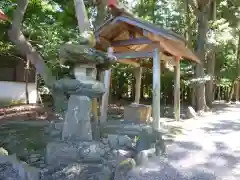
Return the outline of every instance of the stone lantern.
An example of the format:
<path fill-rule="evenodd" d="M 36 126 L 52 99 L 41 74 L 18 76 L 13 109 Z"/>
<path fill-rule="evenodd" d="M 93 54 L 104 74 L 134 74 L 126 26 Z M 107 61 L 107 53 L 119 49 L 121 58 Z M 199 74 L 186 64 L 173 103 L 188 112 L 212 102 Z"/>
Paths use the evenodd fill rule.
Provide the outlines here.
<path fill-rule="evenodd" d="M 79 44 L 75 44 L 69 43 L 65 44 L 60 50 L 60 57 L 61 63 L 65 65 L 70 64 L 70 68 L 73 72 L 74 78 L 65 78 L 61 79 L 55 84 L 54 89 L 62 94 L 66 94 L 70 96 L 68 100 L 68 105 L 67 110 L 65 116 L 65 120 L 62 133 L 62 140 L 71 140 L 91 141 L 92 139 L 91 121 L 92 109 L 92 98 L 98 98 L 102 96 L 105 91 L 104 84 L 101 82 L 96 80 L 97 73 L 97 69 L 101 68 L 105 69 L 109 68 L 112 63 L 116 61 L 114 57 L 109 57 L 106 53 L 90 48 L 89 44 L 83 39 L 82 39 Z"/>

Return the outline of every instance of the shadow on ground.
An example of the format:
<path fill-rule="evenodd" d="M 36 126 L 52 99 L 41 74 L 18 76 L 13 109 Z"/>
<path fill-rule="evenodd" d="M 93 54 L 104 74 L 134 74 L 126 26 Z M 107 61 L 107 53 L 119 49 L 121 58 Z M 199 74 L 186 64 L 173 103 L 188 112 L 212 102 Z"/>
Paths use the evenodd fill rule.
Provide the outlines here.
<path fill-rule="evenodd" d="M 230 180 L 240 180 L 240 151 L 238 150 L 238 138 L 240 134 L 240 117 L 238 117 L 239 113 L 234 113 L 239 111 L 238 105 L 234 105 L 234 107 L 227 105 L 223 108 L 224 105 L 220 105 L 219 110 L 223 110 L 222 116 L 208 120 L 203 124 L 191 133 L 185 134 L 183 138 L 179 138 L 175 139 L 176 135 L 183 134 L 183 129 L 179 127 L 173 127 L 166 136 L 169 136 L 172 141 L 173 142 L 167 146 L 167 157 L 165 161 L 161 161 L 160 159 L 151 159 L 150 163 L 145 163 L 142 168 L 137 168 L 132 173 L 136 179 L 143 180 L 151 179 L 170 180 L 194 180 L 198 179 L 205 180 L 221 180 L 225 179 Z M 230 108 L 235 108 L 232 112 Z M 229 114 L 225 113 L 231 111 Z"/>
<path fill-rule="evenodd" d="M 215 101 L 214 103 L 213 101 L 213 106 L 211 110 L 212 112 L 217 114 L 224 113 L 229 111 L 233 111 L 234 109 L 238 111 L 239 107 L 240 109 L 240 104 L 236 103 L 227 103 L 223 101 Z"/>
<path fill-rule="evenodd" d="M 130 173 L 128 178 L 126 179 L 129 180 L 136 180 L 134 179 L 141 180 L 148 180 L 152 179 L 159 180 L 217 180 L 217 177 L 213 174 L 208 172 L 204 172 L 199 170 L 195 170 L 190 173 L 182 171 L 181 172 L 176 168 L 170 164 L 168 163 L 164 164 L 163 163 L 161 167 L 157 168 L 159 163 L 152 163 L 150 169 L 154 168 L 156 170 L 150 170 L 152 171 L 146 170 L 143 169 L 145 168 L 135 170 Z"/>
<path fill-rule="evenodd" d="M 209 126 L 201 128 L 207 133 L 224 134 L 228 134 L 232 132 L 239 132 L 240 130 L 240 119 L 239 121 L 229 120 L 220 120 L 220 121 L 209 123 Z"/>
<path fill-rule="evenodd" d="M 166 133 L 164 133 L 164 139 L 166 144 L 171 144 L 177 136 L 183 134 L 183 128 L 179 126 L 171 125 L 167 125 L 169 126 L 165 127 L 166 131 Z"/>
<path fill-rule="evenodd" d="M 12 122 L 11 123 L 3 124 L 0 127 L 0 147 L 4 147 L 9 153 L 10 154 L 16 154 L 21 160 L 25 160 L 28 155 L 32 153 L 36 153 L 40 154 L 44 153 L 44 149 L 46 145 L 47 141 L 47 130 L 46 132 L 47 127 L 48 127 L 46 123 L 42 124 L 38 123 L 39 124 L 32 122 L 34 123 L 29 122 L 25 123 L 15 122 L 16 123 Z"/>
<path fill-rule="evenodd" d="M 219 180 L 223 177 L 228 179 L 235 180 L 240 179 L 238 175 L 233 173 L 233 170 L 237 167 L 240 160 L 240 153 L 235 152 L 231 152 L 226 144 L 222 142 L 214 142 L 216 150 L 214 152 L 208 153 L 204 151 L 202 146 L 196 143 L 192 142 L 182 142 L 178 141 L 169 149 L 168 147 L 168 155 L 167 160 L 153 159 L 139 168 L 134 169 L 130 174 L 130 178 L 132 176 L 139 180 L 157 179 L 164 180 L 194 180 L 198 179 L 205 180 Z M 127 179 L 131 180 L 131 178 Z"/>

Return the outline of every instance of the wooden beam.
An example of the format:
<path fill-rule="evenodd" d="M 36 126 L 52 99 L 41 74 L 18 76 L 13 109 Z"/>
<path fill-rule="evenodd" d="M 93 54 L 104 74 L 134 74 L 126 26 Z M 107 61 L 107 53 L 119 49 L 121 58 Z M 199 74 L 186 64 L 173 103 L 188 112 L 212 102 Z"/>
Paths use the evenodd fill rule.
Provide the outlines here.
<path fill-rule="evenodd" d="M 180 120 L 180 59 L 178 58 L 176 58 L 176 64 L 174 68 L 175 76 L 174 92 L 174 110 L 175 120 L 178 121 Z"/>
<path fill-rule="evenodd" d="M 97 141 L 100 139 L 100 134 L 98 124 L 99 117 L 98 110 L 98 103 L 97 98 L 93 98 L 92 101 L 92 106 L 93 122 L 92 131 L 93 135 L 93 139 Z"/>
<path fill-rule="evenodd" d="M 162 53 L 161 52 L 161 57 L 160 55 L 161 61 L 165 61 L 167 63 L 168 61 L 173 62 L 175 62 L 175 58 L 174 56 L 169 56 Z M 117 51 L 117 53 L 134 52 L 136 52 L 132 50 L 125 47 L 114 47 L 114 51 Z M 136 64 L 138 63 L 131 60 L 125 59 L 120 63 L 130 64 L 136 67 L 139 67 L 140 65 L 140 64 Z M 147 48 L 137 49 L 137 52 L 144 52 L 148 51 L 147 52 L 151 50 L 153 48 L 151 47 L 150 49 L 149 45 Z M 148 63 L 146 64 L 141 64 L 142 67 L 148 68 L 152 68 L 153 67 L 152 63 Z M 160 51 L 162 50 L 159 45 L 155 44 L 155 47 L 158 47 Z M 173 64 L 175 67 L 175 63 Z M 118 60 L 121 61 L 123 60 Z M 140 61 L 142 60 L 137 60 Z"/>
<path fill-rule="evenodd" d="M 140 103 L 141 92 L 141 88 L 142 72 L 142 67 L 138 67 L 140 68 L 136 68 L 134 74 L 136 80 L 135 89 L 135 103 L 139 103 L 138 104 Z"/>
<path fill-rule="evenodd" d="M 126 59 L 141 58 L 149 58 L 153 56 L 153 53 L 151 52 L 129 52 L 125 53 L 114 53 L 113 55 L 118 59 Z"/>
<path fill-rule="evenodd" d="M 105 89 L 106 89 L 104 94 L 102 98 L 101 111 L 100 123 L 105 123 L 107 120 L 108 103 L 109 97 L 110 86 L 111 78 L 111 69 L 104 71 L 104 83 Z M 108 48 L 108 53 L 111 54 L 113 53 L 113 49 L 111 48 L 112 47 Z"/>
<path fill-rule="evenodd" d="M 98 43 L 99 43 L 105 47 L 111 47 L 111 43 L 109 42 L 110 41 L 105 38 L 100 36 L 97 36 L 97 39 L 96 39 Z"/>
<path fill-rule="evenodd" d="M 116 62 L 118 62 L 124 64 L 132 65 L 132 66 L 136 67 L 140 67 L 140 63 L 134 61 L 129 59 L 121 59 Z"/>
<path fill-rule="evenodd" d="M 154 42 L 149 39 L 145 37 L 141 37 L 143 38 L 136 38 L 127 40 L 123 40 L 113 41 L 112 44 L 113 47 L 123 46 L 134 45 L 148 44 L 152 44 Z"/>
<path fill-rule="evenodd" d="M 135 51 L 126 47 L 122 46 L 118 46 L 120 47 L 113 47 L 115 52 L 120 53 L 133 52 L 137 52 L 141 53 L 144 52 L 148 52 L 152 51 L 153 47 L 154 46 L 148 46 L 146 47 L 142 46 L 144 47 L 140 47 L 136 49 L 135 50 Z M 162 53 L 161 56 L 161 60 L 166 61 L 171 61 L 176 57 L 172 56 L 168 56 Z M 165 50 L 161 48 L 159 43 L 157 43 L 153 45 L 156 47 L 158 47 L 160 51 Z"/>
<path fill-rule="evenodd" d="M 156 131 L 160 131 L 160 94 L 161 96 L 160 89 L 160 61 L 159 50 L 158 48 L 154 48 L 153 53 L 153 94 L 152 101 L 153 121 L 153 127 Z"/>

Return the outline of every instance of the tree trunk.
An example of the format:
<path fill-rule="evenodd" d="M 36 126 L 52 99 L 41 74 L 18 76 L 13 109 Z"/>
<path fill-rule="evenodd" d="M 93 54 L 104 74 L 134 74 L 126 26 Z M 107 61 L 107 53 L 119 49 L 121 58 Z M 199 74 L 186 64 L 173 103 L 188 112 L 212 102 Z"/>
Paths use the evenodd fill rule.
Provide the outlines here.
<path fill-rule="evenodd" d="M 56 82 L 56 77 L 53 76 L 50 70 L 47 66 L 44 60 L 31 44 L 31 43 L 27 41 L 21 30 L 22 23 L 24 16 L 26 10 L 29 2 L 29 0 L 17 0 L 16 2 L 17 6 L 14 12 L 11 26 L 8 32 L 8 35 L 10 40 L 16 47 L 23 56 L 30 60 L 31 63 L 35 68 L 38 73 L 43 79 L 45 83 L 45 84 L 49 89 L 52 92 L 54 83 Z M 53 95 L 54 102 L 55 108 L 55 110 L 56 110 L 60 112 L 64 105 L 64 102 L 66 102 L 67 98 L 63 93 L 59 93 L 55 92 L 51 94 Z"/>
<path fill-rule="evenodd" d="M 234 92 L 234 88 L 236 81 L 234 80 L 233 79 L 232 84 L 230 90 L 230 92 L 228 98 L 228 102 L 232 102 L 231 101 L 233 97 Z"/>
<path fill-rule="evenodd" d="M 206 102 L 209 107 L 212 107 L 213 97 L 213 86 L 214 78 L 215 62 L 215 48 L 213 44 L 212 47 L 210 51 L 210 57 L 208 58 L 207 65 L 207 73 L 210 77 L 210 79 L 206 84 Z M 211 10 L 212 16 L 212 20 L 215 21 L 216 21 L 216 0 L 213 0 L 212 3 Z"/>
<path fill-rule="evenodd" d="M 107 14 L 107 0 L 101 0 L 97 5 L 97 16 L 94 24 L 95 28 L 96 29 L 103 24 Z"/>
<path fill-rule="evenodd" d="M 240 31 L 238 34 L 238 42 L 236 48 L 236 61 L 237 67 L 236 65 L 237 70 L 236 68 L 237 76 L 236 89 L 235 94 L 236 102 L 239 101 L 239 97 L 240 85 L 239 79 L 240 75 Z"/>
<path fill-rule="evenodd" d="M 28 58 L 26 63 L 24 75 L 25 85 L 25 92 L 26 100 L 26 104 L 29 104 L 29 95 L 28 86 L 29 72 L 30 68 L 29 70 L 30 66 L 29 68 L 29 61 Z"/>
<path fill-rule="evenodd" d="M 198 56 L 201 61 L 201 63 L 196 65 L 196 78 L 201 79 L 202 77 L 203 79 L 205 74 L 204 71 L 206 49 L 206 42 L 207 38 L 208 26 L 209 15 L 211 10 L 212 0 L 198 1 L 187 0 L 188 4 L 192 7 L 194 13 L 197 19 L 198 25 L 198 29 L 197 42 L 196 51 Z M 196 100 L 197 110 L 202 111 L 207 109 L 205 94 L 205 83 L 201 83 L 203 82 L 197 84 L 196 91 Z"/>
<path fill-rule="evenodd" d="M 189 8 L 189 4 L 188 0 L 185 0 L 185 4 L 186 18 L 185 20 L 187 25 L 187 29 L 185 33 L 186 40 L 187 40 L 189 48 L 190 47 L 192 47 L 192 29 L 191 16 L 191 12 Z"/>
<path fill-rule="evenodd" d="M 192 29 L 191 16 L 191 12 L 189 7 L 190 3 L 189 5 L 189 0 L 185 0 L 185 4 L 186 18 L 185 20 L 187 25 L 187 29 L 185 33 L 186 40 L 187 40 L 189 48 L 190 47 L 192 47 Z M 196 87 L 194 84 L 191 89 L 191 105 L 196 108 Z M 196 68 L 194 64 L 193 67 L 192 67 L 195 74 Z"/>
<path fill-rule="evenodd" d="M 41 96 L 39 92 L 39 83 L 38 78 L 39 80 L 38 74 L 39 73 L 35 72 L 35 77 L 36 91 L 37 99 L 36 103 L 39 104 L 43 104 L 43 102 Z"/>
<path fill-rule="evenodd" d="M 238 102 L 239 100 L 239 81 L 236 82 L 235 91 L 235 101 Z"/>
<path fill-rule="evenodd" d="M 214 102 L 215 99 L 216 87 L 216 85 L 213 85 L 213 89 L 212 98 Z"/>
<path fill-rule="evenodd" d="M 26 39 L 21 31 L 21 27 L 23 19 L 29 0 L 18 0 L 17 3 L 18 5 L 15 11 L 14 11 L 12 24 L 10 29 L 8 32 L 9 38 L 13 44 L 15 44 L 17 48 L 23 56 L 24 56 L 31 61 L 30 62 L 35 66 L 37 72 L 40 74 L 44 81 L 46 85 L 50 88 L 52 87 L 55 81 L 55 77 L 54 77 L 49 69 L 46 65 L 43 59 Z"/>
<path fill-rule="evenodd" d="M 221 99 L 221 88 L 222 87 L 218 86 L 218 101 L 222 100 Z"/>
<path fill-rule="evenodd" d="M 207 64 L 207 68 L 206 66 L 207 72 L 207 73 L 210 77 L 210 79 L 211 80 L 207 81 L 206 86 L 206 102 L 209 107 L 212 107 L 213 97 L 213 86 L 214 78 L 215 62 L 215 53 L 214 46 L 211 50 L 209 60 L 208 58 Z"/>
<path fill-rule="evenodd" d="M 208 21 L 206 16 L 201 13 L 201 16 L 198 17 L 198 28 L 197 47 L 197 51 L 196 49 L 197 54 L 201 61 L 201 63 L 196 65 L 196 78 L 204 78 L 204 70 L 205 58 L 206 48 L 205 50 L 206 42 L 206 36 L 208 29 Z M 197 109 L 198 111 L 202 111 L 206 109 L 207 108 L 206 104 L 205 91 L 205 85 L 204 83 L 200 83 L 197 85 L 196 92 L 196 97 L 197 103 L 196 101 Z"/>

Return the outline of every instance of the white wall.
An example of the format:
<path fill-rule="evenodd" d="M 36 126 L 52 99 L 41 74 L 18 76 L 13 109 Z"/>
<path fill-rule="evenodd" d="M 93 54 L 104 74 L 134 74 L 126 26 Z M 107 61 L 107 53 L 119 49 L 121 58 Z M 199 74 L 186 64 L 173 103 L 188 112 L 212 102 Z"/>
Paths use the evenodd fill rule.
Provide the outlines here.
<path fill-rule="evenodd" d="M 20 82 L 16 82 L 0 81 L 0 101 L 16 101 L 21 100 L 26 101 L 25 88 L 25 83 Z M 37 88 L 35 83 L 29 83 L 28 86 L 29 98 L 29 102 L 32 103 L 36 103 L 37 99 Z"/>

